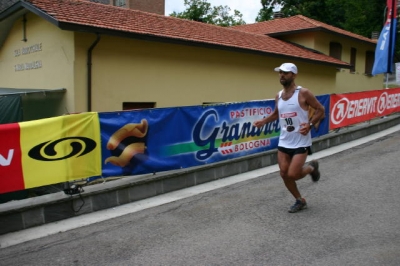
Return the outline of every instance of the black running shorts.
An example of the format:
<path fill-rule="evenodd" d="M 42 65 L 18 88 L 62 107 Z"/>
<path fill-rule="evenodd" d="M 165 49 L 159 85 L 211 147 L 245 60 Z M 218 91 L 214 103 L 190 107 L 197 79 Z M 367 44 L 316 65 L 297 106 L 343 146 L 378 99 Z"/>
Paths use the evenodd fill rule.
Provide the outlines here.
<path fill-rule="evenodd" d="M 302 147 L 293 149 L 281 147 L 282 146 L 278 146 L 278 150 L 284 153 L 289 155 L 291 158 L 295 155 L 298 154 L 302 154 L 307 152 L 310 156 L 312 153 L 311 147 Z"/>

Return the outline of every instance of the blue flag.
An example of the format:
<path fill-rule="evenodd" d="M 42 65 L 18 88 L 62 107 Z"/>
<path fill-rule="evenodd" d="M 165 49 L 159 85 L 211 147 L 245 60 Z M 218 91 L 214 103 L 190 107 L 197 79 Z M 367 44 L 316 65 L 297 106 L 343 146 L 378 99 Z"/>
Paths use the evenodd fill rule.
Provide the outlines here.
<path fill-rule="evenodd" d="M 397 28 L 397 0 L 387 0 L 387 19 L 379 37 L 375 52 L 375 59 L 372 71 L 372 75 L 376 75 L 382 73 L 393 73 L 393 61 L 395 49 L 396 34 Z"/>

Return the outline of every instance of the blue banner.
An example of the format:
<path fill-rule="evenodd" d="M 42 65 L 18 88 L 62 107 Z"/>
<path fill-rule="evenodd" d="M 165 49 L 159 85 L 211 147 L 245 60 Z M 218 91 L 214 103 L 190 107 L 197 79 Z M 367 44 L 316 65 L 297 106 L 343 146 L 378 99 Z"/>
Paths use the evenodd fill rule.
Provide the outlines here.
<path fill-rule="evenodd" d="M 325 110 L 325 117 L 318 123 L 312 128 L 311 133 L 312 138 L 318 137 L 327 134 L 329 131 L 329 118 L 330 96 L 331 95 L 328 94 L 324 95 L 316 96 L 317 100 L 324 106 Z M 312 108 L 310 108 L 309 113 L 309 118 L 311 118 L 313 114 L 313 112 Z"/>
<path fill-rule="evenodd" d="M 215 105 L 149 109 L 107 113 L 99 113 L 102 145 L 102 177 L 144 174 L 173 170 L 208 164 L 274 149 L 277 147 L 280 128 L 278 121 L 270 123 L 259 129 L 253 126 L 253 122 L 271 114 L 275 107 L 275 100 L 267 100 L 251 102 L 219 104 Z M 327 134 L 329 126 L 328 119 L 324 119 L 312 132 L 312 137 Z M 329 95 L 317 97 L 329 113 Z"/>
<path fill-rule="evenodd" d="M 395 50 L 396 35 L 397 29 L 397 0 L 387 0 L 387 19 L 385 24 L 380 34 L 376 48 L 375 53 L 375 59 L 372 71 L 372 75 L 375 75 L 383 73 L 393 73 L 393 62 Z"/>

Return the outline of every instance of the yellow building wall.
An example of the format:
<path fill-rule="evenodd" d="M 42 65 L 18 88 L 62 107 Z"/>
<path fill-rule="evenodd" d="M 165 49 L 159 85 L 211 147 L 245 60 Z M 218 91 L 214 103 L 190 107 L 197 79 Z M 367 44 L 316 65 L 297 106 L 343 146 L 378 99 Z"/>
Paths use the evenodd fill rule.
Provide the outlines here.
<path fill-rule="evenodd" d="M 146 41 L 103 36 L 93 52 L 93 109 L 99 111 L 122 110 L 122 102 L 155 102 L 157 107 L 169 107 L 187 105 L 196 105 L 208 102 L 246 101 L 258 98 L 273 97 L 272 93 L 268 91 L 268 86 L 275 92 L 277 83 L 268 84 L 268 76 L 274 75 L 273 69 L 268 72 L 265 57 L 223 51 L 203 48 Z M 279 61 L 275 61 L 269 68 L 273 68 Z"/>
<path fill-rule="evenodd" d="M 321 32 L 309 32 L 307 33 L 295 34 L 283 37 L 284 40 L 296 43 L 323 53 L 324 54 L 329 55 L 330 42 L 339 42 L 342 46 L 342 55 L 341 60 L 345 62 L 350 63 L 351 48 L 357 48 L 356 61 L 356 71 L 352 74 L 349 69 L 338 69 L 336 77 L 337 78 L 336 83 L 335 93 L 341 93 L 362 91 L 382 89 L 382 83 L 383 75 L 378 75 L 373 77 L 365 75 L 366 55 L 366 51 L 375 51 L 375 45 L 357 41 L 337 35 Z"/>
<path fill-rule="evenodd" d="M 101 40 L 93 51 L 93 66 L 92 111 L 113 111 L 122 110 L 122 102 L 155 102 L 157 107 L 169 107 L 195 105 L 213 102 L 238 102 L 262 99 L 272 99 L 281 88 L 278 73 L 274 72 L 274 68 L 287 60 L 277 58 L 205 48 L 163 43 L 106 36 L 101 36 Z M 298 75 L 297 83 L 314 91 L 315 94 L 326 94 L 335 90 L 335 67 L 320 66 L 316 69 L 315 64 L 291 61 L 299 66 L 301 74 Z M 85 79 L 86 71 L 86 62 L 81 62 L 76 68 L 76 77 L 75 88 L 83 101 L 76 105 L 85 110 L 87 88 Z M 76 53 L 77 57 L 84 57 L 88 47 L 95 41 L 95 34 L 76 33 Z"/>
<path fill-rule="evenodd" d="M 342 55 L 341 60 L 350 63 L 351 48 L 356 48 L 356 59 L 355 72 L 353 73 L 348 69 L 337 69 L 337 93 L 341 93 L 361 91 L 365 91 L 382 89 L 383 75 L 369 76 L 365 75 L 366 57 L 366 51 L 375 51 L 375 44 L 370 44 L 358 42 L 351 39 L 341 37 L 341 36 L 332 35 L 325 33 L 319 33 L 315 39 L 315 49 L 329 55 L 329 46 L 330 42 L 336 42 L 342 44 Z"/>
<path fill-rule="evenodd" d="M 297 44 L 301 45 L 308 48 L 315 49 L 315 38 L 316 32 L 304 32 L 306 33 L 295 34 L 285 35 L 281 37 L 280 38 L 280 39 Z"/>
<path fill-rule="evenodd" d="M 67 106 L 60 106 L 60 112 L 65 112 L 65 109 L 74 110 L 73 95 L 73 74 L 74 52 L 73 32 L 62 31 L 52 24 L 29 12 L 26 16 L 26 36 L 27 42 L 23 41 L 23 25 L 22 18 L 16 21 L 0 51 L 0 87 L 38 89 L 58 89 L 63 88 L 67 89 L 66 96 Z"/>

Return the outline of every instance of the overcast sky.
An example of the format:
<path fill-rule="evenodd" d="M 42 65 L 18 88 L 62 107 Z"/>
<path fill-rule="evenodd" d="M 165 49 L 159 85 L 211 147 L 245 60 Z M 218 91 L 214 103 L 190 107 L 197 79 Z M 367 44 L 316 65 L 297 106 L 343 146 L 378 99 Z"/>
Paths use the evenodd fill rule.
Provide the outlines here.
<path fill-rule="evenodd" d="M 243 20 L 248 24 L 255 23 L 255 18 L 257 17 L 258 13 L 262 6 L 260 0 L 208 0 L 206 1 L 212 5 L 210 6 L 226 6 L 230 7 L 231 11 L 236 10 L 240 11 L 243 16 Z M 173 11 L 180 12 L 184 11 L 186 9 L 184 5 L 184 0 L 165 0 L 165 15 L 170 15 Z"/>

